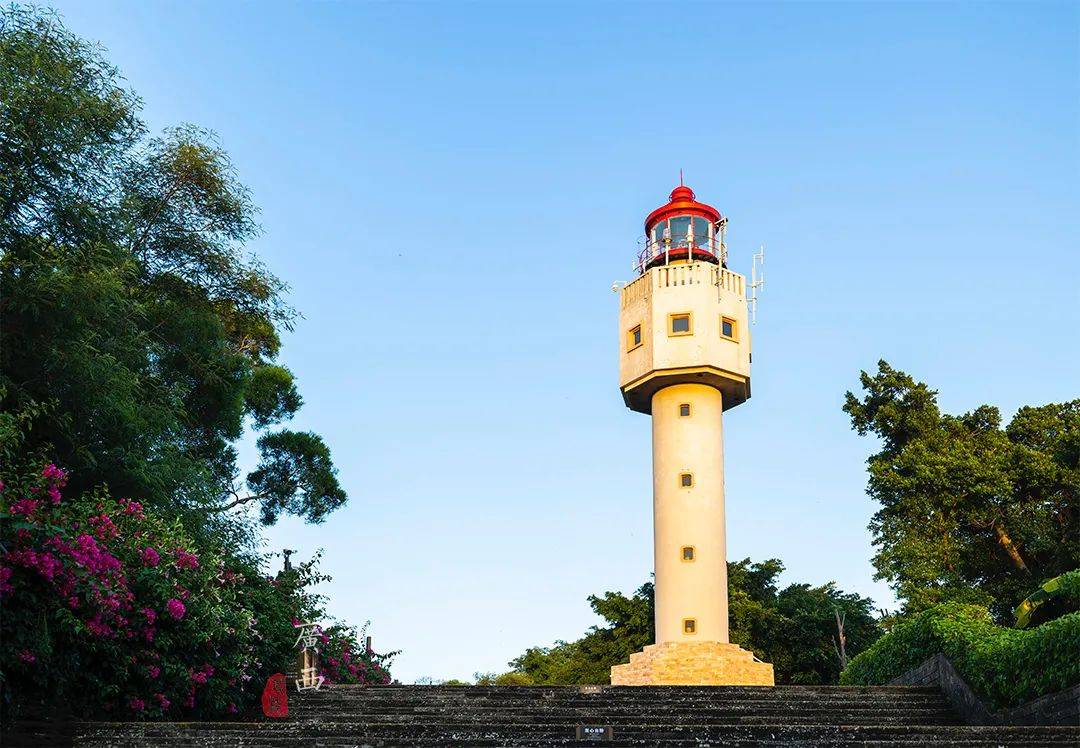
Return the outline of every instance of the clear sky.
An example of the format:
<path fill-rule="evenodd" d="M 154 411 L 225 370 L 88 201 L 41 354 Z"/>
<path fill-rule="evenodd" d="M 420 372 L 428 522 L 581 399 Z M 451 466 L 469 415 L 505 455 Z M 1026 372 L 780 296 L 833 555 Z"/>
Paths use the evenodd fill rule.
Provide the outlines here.
<path fill-rule="evenodd" d="M 325 435 L 351 501 L 320 527 L 285 520 L 268 533 L 268 548 L 324 549 L 331 612 L 353 622 L 371 621 L 377 648 L 403 648 L 395 674 L 405 682 L 500 670 L 527 646 L 575 638 L 595 622 L 586 595 L 638 587 L 652 572 L 649 419 L 625 409 L 617 388 L 617 280 L 627 280 L 645 214 L 665 201 L 682 167 L 697 195 L 729 215 L 733 270 L 748 273 L 752 250 L 767 245 L 767 281 L 754 332 L 753 400 L 725 415 L 729 557 L 782 558 L 787 582 L 836 582 L 891 607 L 888 587 L 873 581 L 864 462 L 875 444 L 854 434 L 841 407 L 844 393 L 881 357 L 938 388 L 944 408 L 955 413 L 992 402 L 1009 418 L 1017 407 L 1080 397 L 1080 46 L 1080 16 L 1076 4 L 452 4 L 60 2 L 70 28 L 103 44 L 145 102 L 145 117 L 154 130 L 187 120 L 216 130 L 262 209 L 263 235 L 251 248 L 291 286 L 290 301 L 305 315 L 283 350 L 307 401 L 294 425 Z"/>

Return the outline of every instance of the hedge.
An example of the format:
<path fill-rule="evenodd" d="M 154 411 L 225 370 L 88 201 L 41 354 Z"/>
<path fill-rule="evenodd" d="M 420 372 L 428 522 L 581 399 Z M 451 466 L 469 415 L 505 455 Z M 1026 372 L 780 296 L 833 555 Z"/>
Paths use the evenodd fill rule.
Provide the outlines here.
<path fill-rule="evenodd" d="M 1063 574 L 1047 581 L 1037 590 L 1020 604 L 1015 611 L 1016 628 L 1027 628 L 1031 623 L 1034 613 L 1043 603 L 1053 600 L 1063 600 L 1072 603 L 1080 602 L 1080 568 Z M 1042 617 L 1056 617 L 1052 615 Z"/>
<path fill-rule="evenodd" d="M 886 683 L 919 665 L 938 652 L 945 654 L 974 691 L 985 701 L 998 707 L 1017 706 L 1039 696 L 1059 691 L 1080 682 L 1080 612 L 1068 614 L 1033 629 L 1002 628 L 993 623 L 987 610 L 979 606 L 946 603 L 927 610 L 898 626 L 852 660 L 841 674 L 840 683 L 846 685 L 873 685 Z"/>

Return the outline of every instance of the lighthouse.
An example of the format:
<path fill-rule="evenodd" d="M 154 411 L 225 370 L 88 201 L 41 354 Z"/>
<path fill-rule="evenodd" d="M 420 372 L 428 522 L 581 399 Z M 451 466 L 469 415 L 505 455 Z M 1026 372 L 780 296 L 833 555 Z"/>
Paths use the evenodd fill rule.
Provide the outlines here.
<path fill-rule="evenodd" d="M 620 388 L 627 408 L 652 417 L 653 496 L 656 642 L 610 670 L 612 685 L 774 685 L 773 668 L 729 641 L 722 413 L 749 400 L 751 351 L 745 277 L 728 269 L 725 239 L 727 220 L 716 208 L 698 201 L 692 189 L 681 184 L 671 192 L 669 201 L 649 214 L 645 221 L 645 241 L 635 263 L 637 277 L 621 288 L 619 324 Z"/>

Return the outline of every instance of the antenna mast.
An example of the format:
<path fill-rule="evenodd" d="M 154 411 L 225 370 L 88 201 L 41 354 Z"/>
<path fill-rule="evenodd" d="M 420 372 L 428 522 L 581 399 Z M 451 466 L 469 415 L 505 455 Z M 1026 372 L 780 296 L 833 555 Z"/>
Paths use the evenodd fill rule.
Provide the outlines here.
<path fill-rule="evenodd" d="M 748 301 L 752 323 L 756 325 L 756 314 L 758 298 L 758 289 L 763 288 L 765 281 L 763 268 L 764 262 L 764 255 L 765 251 L 764 244 L 761 244 L 759 251 L 752 256 L 752 274 L 750 288 L 750 294 Z M 759 271 L 759 264 L 762 269 Z"/>

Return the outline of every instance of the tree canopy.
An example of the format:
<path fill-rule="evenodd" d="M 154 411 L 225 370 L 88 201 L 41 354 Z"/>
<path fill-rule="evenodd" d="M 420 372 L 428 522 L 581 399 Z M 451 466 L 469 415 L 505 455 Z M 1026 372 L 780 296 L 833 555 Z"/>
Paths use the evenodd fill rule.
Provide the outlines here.
<path fill-rule="evenodd" d="M 254 519 L 233 507 L 251 506 L 265 525 L 288 513 L 317 523 L 346 502 L 328 447 L 318 434 L 282 428 L 303 404 L 292 373 L 278 361 L 282 337 L 297 316 L 284 300 L 285 286 L 248 251 L 258 232 L 255 206 L 213 134 L 186 124 L 151 138 L 139 116 L 140 103 L 98 48 L 76 37 L 49 11 L 15 5 L 0 9 L 0 575 L 0 723 L 70 710 L 75 716 L 121 718 L 220 718 L 256 707 L 266 677 L 289 667 L 296 655 L 296 621 L 327 620 L 323 598 L 309 589 L 328 578 L 316 570 L 316 558 L 269 576 L 270 556 L 258 554 Z M 363 632 L 335 622 L 319 632 L 323 678 L 340 683 L 388 683 L 390 655 L 378 655 L 362 643 Z M 235 445 L 250 430 L 257 434 L 258 465 L 241 479 Z"/>
<path fill-rule="evenodd" d="M 26 430 L 28 451 L 46 451 L 70 472 L 74 492 L 106 483 L 116 495 L 131 495 L 178 512 L 204 512 L 258 501 L 262 523 L 272 524 L 284 511 L 317 523 L 346 500 L 327 448 L 318 434 L 268 429 L 290 418 L 303 403 L 290 370 L 276 362 L 283 332 L 290 330 L 296 315 L 283 298 L 286 286 L 245 249 L 258 233 L 255 208 L 224 150 L 211 133 L 187 124 L 150 138 L 139 116 L 140 103 L 98 49 L 72 34 L 50 13 L 14 6 L 0 16 L 0 327 L 0 407 L 7 412 L 35 413 Z M 259 432 L 260 466 L 242 481 L 234 446 L 247 425 Z"/>
<path fill-rule="evenodd" d="M 730 640 L 774 665 L 777 683 L 827 684 L 837 682 L 841 668 L 837 647 L 836 615 L 843 617 L 848 656 L 864 650 L 881 634 L 872 614 L 872 600 L 838 590 L 833 582 L 820 586 L 796 583 L 779 590 L 776 579 L 785 567 L 775 558 L 756 564 L 746 559 L 728 564 Z M 609 682 L 611 666 L 627 662 L 631 654 L 654 642 L 654 587 L 648 582 L 629 596 L 614 591 L 587 598 L 594 611 L 603 618 L 606 624 L 592 627 L 583 637 L 572 642 L 560 641 L 549 647 L 532 647 L 510 662 L 512 672 L 489 680 L 505 683 L 566 684 L 593 684 Z"/>
<path fill-rule="evenodd" d="M 1000 623 L 1008 623 L 1017 604 L 1043 580 L 1080 567 L 1080 400 L 1020 409 L 1006 427 L 997 408 L 986 404 L 960 416 L 941 413 L 934 390 L 881 360 L 875 374 L 861 373 L 862 397 L 848 391 L 844 408 L 859 435 L 873 434 L 880 439 L 880 450 L 868 458 L 868 493 L 881 504 L 870 525 L 874 539 L 876 576 L 889 582 L 909 613 L 918 612 L 946 600 L 988 606 Z"/>

